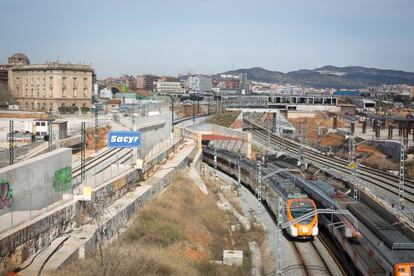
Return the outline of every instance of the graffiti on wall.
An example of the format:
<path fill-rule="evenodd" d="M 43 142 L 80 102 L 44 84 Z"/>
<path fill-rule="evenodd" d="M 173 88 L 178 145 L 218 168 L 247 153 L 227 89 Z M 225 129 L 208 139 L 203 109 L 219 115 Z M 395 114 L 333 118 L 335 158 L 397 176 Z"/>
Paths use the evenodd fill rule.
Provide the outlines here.
<path fill-rule="evenodd" d="M 11 189 L 9 180 L 2 179 L 1 181 L 0 179 L 0 209 L 3 209 L 4 207 L 11 208 L 13 201 L 12 189 Z"/>
<path fill-rule="evenodd" d="M 70 167 L 65 167 L 55 172 L 54 177 L 54 183 L 55 191 L 58 192 L 64 192 L 71 191 L 72 183 L 72 168 Z"/>

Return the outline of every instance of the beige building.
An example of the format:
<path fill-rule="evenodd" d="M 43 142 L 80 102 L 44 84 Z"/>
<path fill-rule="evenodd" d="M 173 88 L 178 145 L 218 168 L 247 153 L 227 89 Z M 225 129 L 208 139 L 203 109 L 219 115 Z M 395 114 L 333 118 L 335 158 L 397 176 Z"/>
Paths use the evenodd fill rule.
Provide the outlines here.
<path fill-rule="evenodd" d="M 158 80 L 156 83 L 155 87 L 155 91 L 158 93 L 163 94 L 181 94 L 185 93 L 185 91 L 180 82 Z"/>
<path fill-rule="evenodd" d="M 52 63 L 40 64 L 30 64 L 29 60 L 24 54 L 16 54 L 9 58 L 9 62 L 10 68 L 8 72 L 9 88 L 15 98 L 20 110 L 41 111 L 71 111 L 73 112 L 90 110 L 92 104 L 93 86 L 95 75 L 92 65 Z"/>

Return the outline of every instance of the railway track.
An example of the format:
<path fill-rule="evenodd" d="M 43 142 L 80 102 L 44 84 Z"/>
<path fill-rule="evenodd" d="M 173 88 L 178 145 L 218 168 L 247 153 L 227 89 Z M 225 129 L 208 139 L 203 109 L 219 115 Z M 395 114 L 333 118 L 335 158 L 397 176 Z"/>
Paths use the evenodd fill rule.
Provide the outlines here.
<path fill-rule="evenodd" d="M 288 250 L 289 252 L 280 256 L 282 259 L 281 269 L 282 275 L 347 275 L 343 268 L 343 264 L 336 259 L 336 255 L 334 253 L 318 236 L 313 240 L 309 240 L 301 242 L 296 241 L 292 241 L 289 239 L 283 239 L 282 245 L 284 246 L 284 250 Z M 265 208 L 266 212 L 275 220 L 271 220 L 274 226 L 277 227 L 277 222 L 270 208 Z M 255 196 L 254 192 L 248 186 L 249 184 L 242 183 L 251 195 Z M 231 173 L 225 169 L 220 169 L 221 165 L 218 169 L 234 178 L 236 175 Z M 251 163 L 245 163 L 249 168 Z M 252 166 L 251 168 L 254 172 L 256 168 Z"/>
<path fill-rule="evenodd" d="M 359 170 L 359 178 L 363 180 L 367 183 L 374 186 L 379 187 L 397 196 L 399 195 L 399 181 L 397 177 L 388 173 L 369 168 L 365 166 L 361 166 Z M 304 148 L 304 155 L 305 159 L 321 167 L 329 167 L 339 172 L 345 176 L 349 176 L 350 174 L 347 161 L 326 156 L 314 149 Z M 300 153 L 300 144 L 287 138 L 281 138 L 272 133 L 271 133 L 269 142 L 272 146 L 281 147 L 298 156 Z M 414 204 L 414 182 L 410 180 L 405 180 L 405 200 L 410 203 Z M 267 141 L 268 137 L 268 131 L 264 129 L 257 129 L 262 127 L 257 124 L 254 125 L 258 128 L 251 130 L 252 134 L 264 141 Z"/>
<path fill-rule="evenodd" d="M 290 243 L 297 258 L 300 265 L 295 269 L 300 269 L 306 275 L 334 275 L 329 267 L 325 258 L 321 252 L 317 248 L 314 243 L 314 241 L 301 242 L 294 241 Z M 292 268 L 289 269 L 292 270 Z"/>
<path fill-rule="evenodd" d="M 119 164 L 123 164 L 129 160 L 131 156 L 132 152 L 131 150 L 127 150 L 123 148 L 109 148 L 104 152 L 97 156 L 91 160 L 86 162 L 85 168 L 85 172 L 89 171 L 101 164 L 107 160 L 119 154 L 118 159 L 119 157 Z M 81 166 L 78 166 L 72 170 L 72 178 L 75 179 L 81 176 Z M 101 172 L 112 165 L 112 162 L 108 162 L 100 167 L 97 171 L 93 172 L 96 174 Z M 173 125 L 178 125 L 186 121 L 192 120 L 193 117 L 191 116 L 174 121 Z M 212 115 L 213 113 L 209 114 L 206 114 L 195 116 L 195 118 L 200 118 Z"/>
<path fill-rule="evenodd" d="M 118 155 L 120 165 L 121 164 L 123 164 L 130 159 L 132 153 L 131 150 L 126 150 L 122 148 L 110 148 L 93 159 L 87 162 L 86 163 L 85 168 L 85 172 L 86 172 L 90 171 L 95 168 L 99 165 L 101 165 L 99 169 L 94 172 L 94 174 L 97 174 L 103 171 L 112 165 L 113 162 L 107 162 L 105 163 L 106 160 L 113 158 Z M 81 167 L 79 166 L 72 170 L 72 178 L 74 179 L 78 179 L 81 175 Z M 75 186 L 77 185 L 75 180 Z"/>

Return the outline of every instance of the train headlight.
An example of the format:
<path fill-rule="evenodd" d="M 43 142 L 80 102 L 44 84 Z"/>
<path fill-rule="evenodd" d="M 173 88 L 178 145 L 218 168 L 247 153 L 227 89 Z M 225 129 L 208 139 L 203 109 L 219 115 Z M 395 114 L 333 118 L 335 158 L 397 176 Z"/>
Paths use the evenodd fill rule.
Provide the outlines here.
<path fill-rule="evenodd" d="M 313 227 L 312 231 L 312 235 L 314 236 L 317 236 L 318 234 L 318 225 L 317 224 Z"/>
<path fill-rule="evenodd" d="M 290 233 L 292 237 L 297 237 L 298 235 L 298 230 L 295 226 L 291 225 L 292 226 L 289 226 Z"/>

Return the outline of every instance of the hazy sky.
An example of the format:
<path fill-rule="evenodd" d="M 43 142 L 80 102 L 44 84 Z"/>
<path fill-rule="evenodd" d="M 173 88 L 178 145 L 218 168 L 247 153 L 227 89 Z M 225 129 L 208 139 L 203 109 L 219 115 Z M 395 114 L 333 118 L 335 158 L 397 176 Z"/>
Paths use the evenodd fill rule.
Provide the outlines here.
<path fill-rule="evenodd" d="M 311 69 L 327 64 L 341 66 L 356 65 L 410 71 L 414 71 L 414 0 L 177 0 L 65 0 L 0 0 L 0 63 L 7 63 L 7 57 L 16 52 L 26 53 L 33 64 L 54 60 L 93 63 L 99 79 L 110 75 L 151 73 L 175 75 L 179 73 L 213 73 L 234 69 L 258 66 L 284 72 L 300 69 Z"/>

